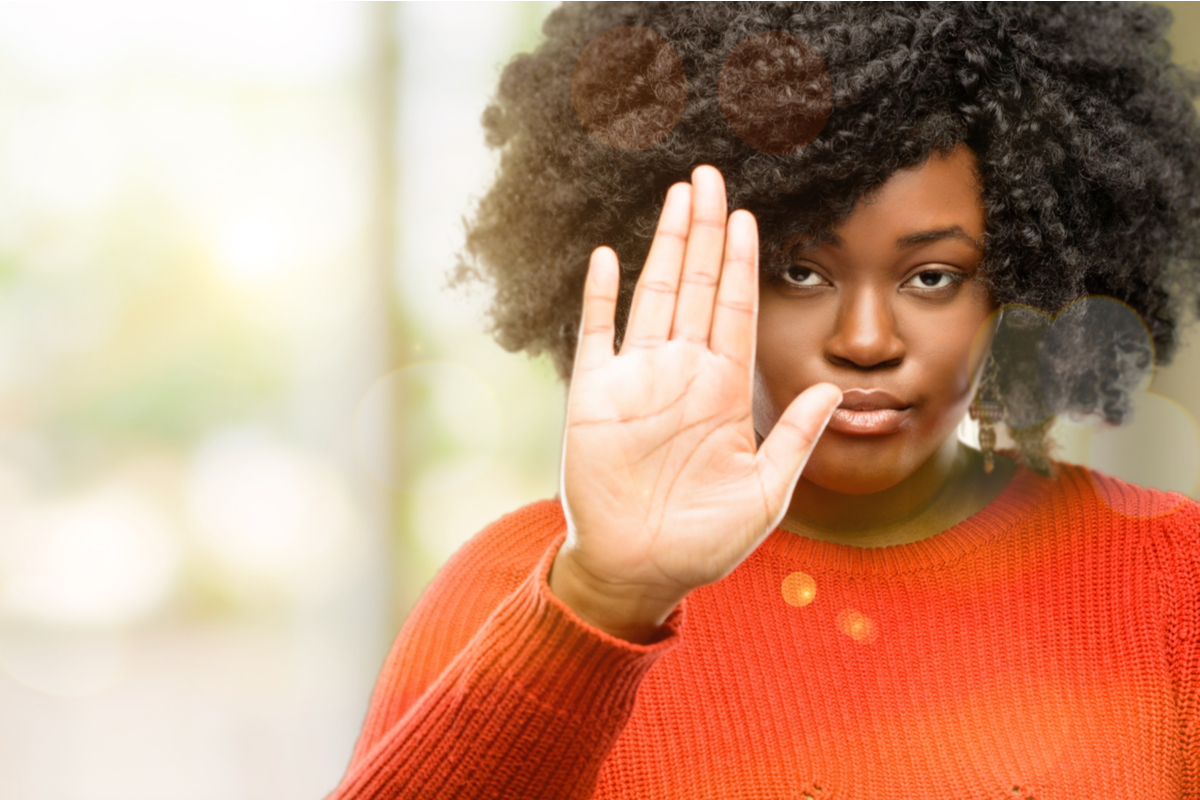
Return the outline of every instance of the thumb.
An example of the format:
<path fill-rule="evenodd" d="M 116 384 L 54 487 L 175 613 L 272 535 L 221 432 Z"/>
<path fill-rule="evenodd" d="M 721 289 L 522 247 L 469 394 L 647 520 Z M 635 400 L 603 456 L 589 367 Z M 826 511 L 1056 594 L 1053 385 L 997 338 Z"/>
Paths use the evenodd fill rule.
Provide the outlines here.
<path fill-rule="evenodd" d="M 772 505 L 771 512 L 777 516 L 782 516 L 784 504 L 790 496 L 811 453 L 834 411 L 842 400 L 842 392 L 832 384 L 822 383 L 810 387 L 793 400 L 763 442 L 755 457 L 762 484 Z"/>

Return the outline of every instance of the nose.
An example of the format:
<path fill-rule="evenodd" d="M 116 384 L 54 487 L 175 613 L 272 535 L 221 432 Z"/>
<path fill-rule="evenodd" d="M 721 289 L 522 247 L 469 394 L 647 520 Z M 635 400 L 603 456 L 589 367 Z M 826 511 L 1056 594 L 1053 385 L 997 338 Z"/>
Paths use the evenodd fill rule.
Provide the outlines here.
<path fill-rule="evenodd" d="M 863 370 L 876 369 L 898 366 L 905 356 L 905 346 L 897 330 L 895 315 L 887 298 L 880 296 L 879 290 L 848 291 L 840 305 L 833 334 L 826 343 L 826 358 L 835 365 Z"/>

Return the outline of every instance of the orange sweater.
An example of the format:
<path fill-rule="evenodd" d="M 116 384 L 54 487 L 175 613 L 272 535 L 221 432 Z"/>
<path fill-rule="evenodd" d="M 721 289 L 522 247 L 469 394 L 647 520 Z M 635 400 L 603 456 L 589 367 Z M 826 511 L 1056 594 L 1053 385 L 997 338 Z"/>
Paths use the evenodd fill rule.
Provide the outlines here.
<path fill-rule="evenodd" d="M 384 667 L 352 763 L 334 798 L 660 798 L 740 800 L 888 800 L 1200 799 L 1200 505 L 1177 495 L 1144 490 L 1077 468 L 1063 465 L 1054 481 L 1020 469 L 1001 496 L 980 513 L 938 536 L 908 545 L 868 550 L 814 541 L 778 530 L 726 579 L 691 594 L 653 646 L 626 644 L 586 625 L 549 592 L 544 578 L 566 527 L 558 502 L 538 502 L 496 522 L 461 550 L 438 575 L 405 625 Z"/>

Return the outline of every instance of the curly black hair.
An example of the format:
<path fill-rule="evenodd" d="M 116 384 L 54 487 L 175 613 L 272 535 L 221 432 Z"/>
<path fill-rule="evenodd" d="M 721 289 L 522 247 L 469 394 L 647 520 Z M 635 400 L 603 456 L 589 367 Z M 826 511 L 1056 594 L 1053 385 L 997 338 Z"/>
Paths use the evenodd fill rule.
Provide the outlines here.
<path fill-rule="evenodd" d="M 894 173 L 965 142 L 977 156 L 987 211 L 983 274 L 995 303 L 1019 305 L 1004 317 L 993 346 L 1008 423 L 1025 463 L 1046 470 L 1046 421 L 1063 411 L 1119 423 L 1129 411 L 1129 395 L 1151 363 L 1168 361 L 1176 345 L 1179 315 L 1194 304 L 1200 263 L 1199 131 L 1193 102 L 1199 83 L 1169 60 L 1169 11 L 1147 5 L 1104 3 L 564 3 L 544 23 L 545 42 L 532 54 L 518 55 L 503 71 L 496 97 L 483 116 L 488 143 L 501 151 L 499 174 L 467 227 L 466 249 L 455 280 L 484 280 L 495 290 L 491 315 L 494 335 L 506 349 L 550 353 L 563 379 L 569 379 L 589 253 L 603 243 L 615 248 L 624 270 L 618 322 L 622 324 L 667 188 L 700 164 L 713 164 L 725 175 L 731 208 L 748 208 L 759 218 L 765 276 L 786 265 L 788 244 L 833 225 Z M 686 70 L 687 102 L 673 130 L 651 146 L 623 150 L 589 134 L 572 106 L 571 77 L 580 53 L 595 36 L 618 26 L 647 27 L 670 42 Z M 717 81 L 726 56 L 748 37 L 770 31 L 794 33 L 821 55 L 832 84 L 832 111 L 816 139 L 792 153 L 766 153 L 740 139 L 722 113 Z M 1142 325 L 1116 322 L 1111 307 L 1133 309 Z M 1088 296 L 1115 298 L 1120 304 L 1077 303 Z"/>

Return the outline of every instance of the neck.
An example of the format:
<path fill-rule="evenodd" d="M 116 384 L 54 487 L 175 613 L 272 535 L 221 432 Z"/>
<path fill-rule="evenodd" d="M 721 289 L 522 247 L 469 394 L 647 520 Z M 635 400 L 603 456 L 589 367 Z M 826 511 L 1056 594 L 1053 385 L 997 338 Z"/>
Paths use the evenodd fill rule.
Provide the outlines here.
<path fill-rule="evenodd" d="M 908 543 L 933 536 L 978 512 L 1001 492 L 1016 466 L 1008 459 L 997 457 L 995 471 L 989 475 L 982 468 L 982 455 L 951 438 L 915 472 L 899 483 L 885 490 L 867 495 L 852 495 L 831 491 L 801 478 L 780 527 L 808 538 L 862 547 L 879 547 Z"/>

